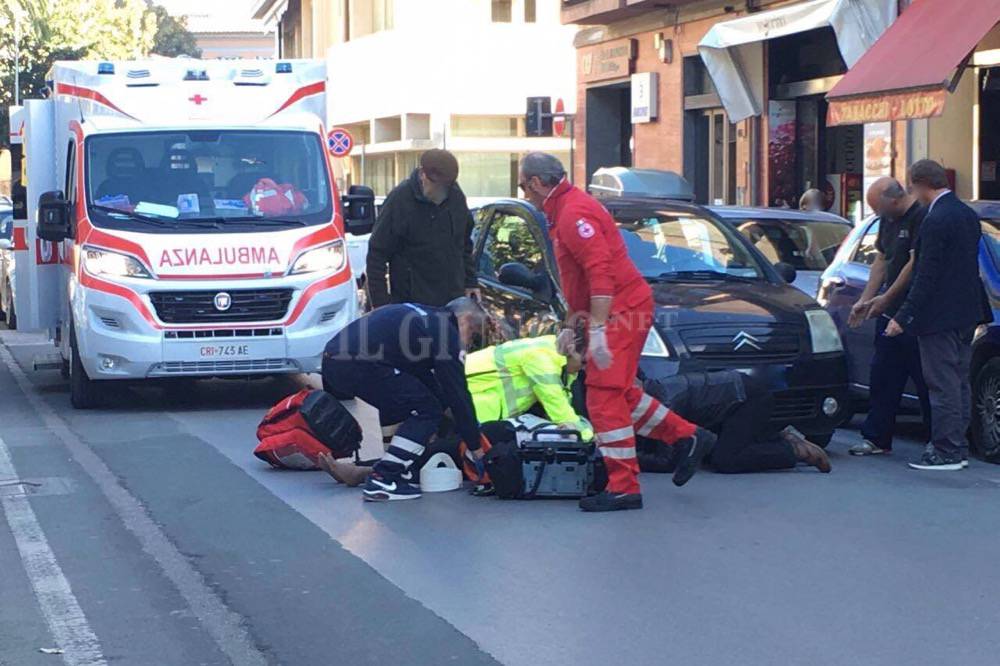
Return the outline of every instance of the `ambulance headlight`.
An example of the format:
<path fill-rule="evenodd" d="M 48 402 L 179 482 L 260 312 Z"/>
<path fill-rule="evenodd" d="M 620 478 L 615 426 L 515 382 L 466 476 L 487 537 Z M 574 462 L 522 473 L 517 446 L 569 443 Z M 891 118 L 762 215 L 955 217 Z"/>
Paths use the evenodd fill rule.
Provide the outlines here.
<path fill-rule="evenodd" d="M 669 358 L 671 355 L 669 349 L 654 326 L 650 330 L 641 353 L 642 356 L 647 357 Z"/>
<path fill-rule="evenodd" d="M 836 325 L 829 313 L 824 310 L 809 310 L 805 312 L 809 327 L 813 353 L 817 354 L 839 352 L 843 352 L 843 345 Z"/>
<path fill-rule="evenodd" d="M 296 259 L 289 273 L 291 275 L 319 272 L 336 271 L 342 268 L 347 260 L 342 240 L 338 240 L 332 243 L 306 251 Z"/>
<path fill-rule="evenodd" d="M 89 273 L 96 276 L 138 278 L 151 278 L 152 276 L 139 260 L 129 255 L 89 246 L 83 248 L 84 269 Z"/>

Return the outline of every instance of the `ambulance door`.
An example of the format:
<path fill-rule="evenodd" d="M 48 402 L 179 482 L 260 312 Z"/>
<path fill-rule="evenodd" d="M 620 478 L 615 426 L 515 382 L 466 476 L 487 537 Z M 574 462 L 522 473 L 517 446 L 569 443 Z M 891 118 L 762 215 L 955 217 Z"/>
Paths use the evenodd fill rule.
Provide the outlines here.
<path fill-rule="evenodd" d="M 54 331 L 59 318 L 63 271 L 58 244 L 38 239 L 36 229 L 39 197 L 45 192 L 62 189 L 65 181 L 57 172 L 58 164 L 64 164 L 65 156 L 59 159 L 54 137 L 54 102 L 50 100 L 26 100 L 23 111 L 24 129 L 23 167 L 26 180 L 27 217 L 24 247 L 15 254 L 15 303 L 19 329 L 26 331 Z"/>

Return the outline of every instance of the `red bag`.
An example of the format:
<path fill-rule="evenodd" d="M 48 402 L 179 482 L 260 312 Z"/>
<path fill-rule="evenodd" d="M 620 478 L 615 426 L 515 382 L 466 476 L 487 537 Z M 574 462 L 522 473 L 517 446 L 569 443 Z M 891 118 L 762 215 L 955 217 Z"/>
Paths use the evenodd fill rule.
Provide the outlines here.
<path fill-rule="evenodd" d="M 308 470 L 318 469 L 318 458 L 321 453 L 328 453 L 337 458 L 347 457 L 359 450 L 362 437 L 361 429 L 351 414 L 334 398 L 322 390 L 304 389 L 284 399 L 267 412 L 257 429 L 258 445 L 254 451 L 255 456 L 277 468 Z"/>
<path fill-rule="evenodd" d="M 303 193 L 290 184 L 278 184 L 271 178 L 260 178 L 248 194 L 244 196 L 244 202 L 252 212 L 270 216 L 281 216 L 300 212 L 308 206 L 308 201 Z"/>

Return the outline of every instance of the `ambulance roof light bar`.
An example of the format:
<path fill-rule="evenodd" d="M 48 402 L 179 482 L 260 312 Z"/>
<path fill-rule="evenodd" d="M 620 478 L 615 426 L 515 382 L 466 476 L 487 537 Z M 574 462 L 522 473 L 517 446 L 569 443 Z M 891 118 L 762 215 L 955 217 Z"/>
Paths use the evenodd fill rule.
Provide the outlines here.
<path fill-rule="evenodd" d="M 676 173 L 668 171 L 619 167 L 607 167 L 596 170 L 588 187 L 589 193 L 598 198 L 633 197 L 651 199 L 663 199 L 681 201 L 694 201 L 694 192 L 689 182 Z"/>
<path fill-rule="evenodd" d="M 183 79 L 185 81 L 209 81 L 207 70 L 203 69 L 188 69 Z"/>
<path fill-rule="evenodd" d="M 292 69 L 292 63 L 288 62 L 277 62 L 275 65 L 275 74 L 291 74 L 293 70 Z"/>
<path fill-rule="evenodd" d="M 98 75 L 115 75 L 115 68 L 113 63 L 109 62 L 99 62 L 97 71 Z"/>

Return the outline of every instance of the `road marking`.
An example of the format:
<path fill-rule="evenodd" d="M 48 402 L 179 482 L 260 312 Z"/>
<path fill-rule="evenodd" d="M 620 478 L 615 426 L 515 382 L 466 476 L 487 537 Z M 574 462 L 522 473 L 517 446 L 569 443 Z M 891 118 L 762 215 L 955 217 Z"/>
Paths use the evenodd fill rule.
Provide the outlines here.
<path fill-rule="evenodd" d="M 99 488 L 125 526 L 137 539 L 145 551 L 159 566 L 165 575 L 175 586 L 201 624 L 232 663 L 239 666 L 267 666 L 268 660 L 255 645 L 246 628 L 244 619 L 226 605 L 208 585 L 203 577 L 177 549 L 150 516 L 141 502 L 121 485 L 117 478 L 100 457 L 72 431 L 63 419 L 36 393 L 27 377 L 8 350 L 0 344 L 0 357 L 40 419 L 63 444 L 75 460 Z"/>
<path fill-rule="evenodd" d="M 63 650 L 63 662 L 69 666 L 106 666 L 98 639 L 92 630 L 51 548 L 26 496 L 0 494 L 0 499 L 7 522 L 18 549 L 26 573 L 34 590 L 40 608 L 57 645 Z M 0 436 L 0 478 L 19 478 L 4 440 Z"/>

